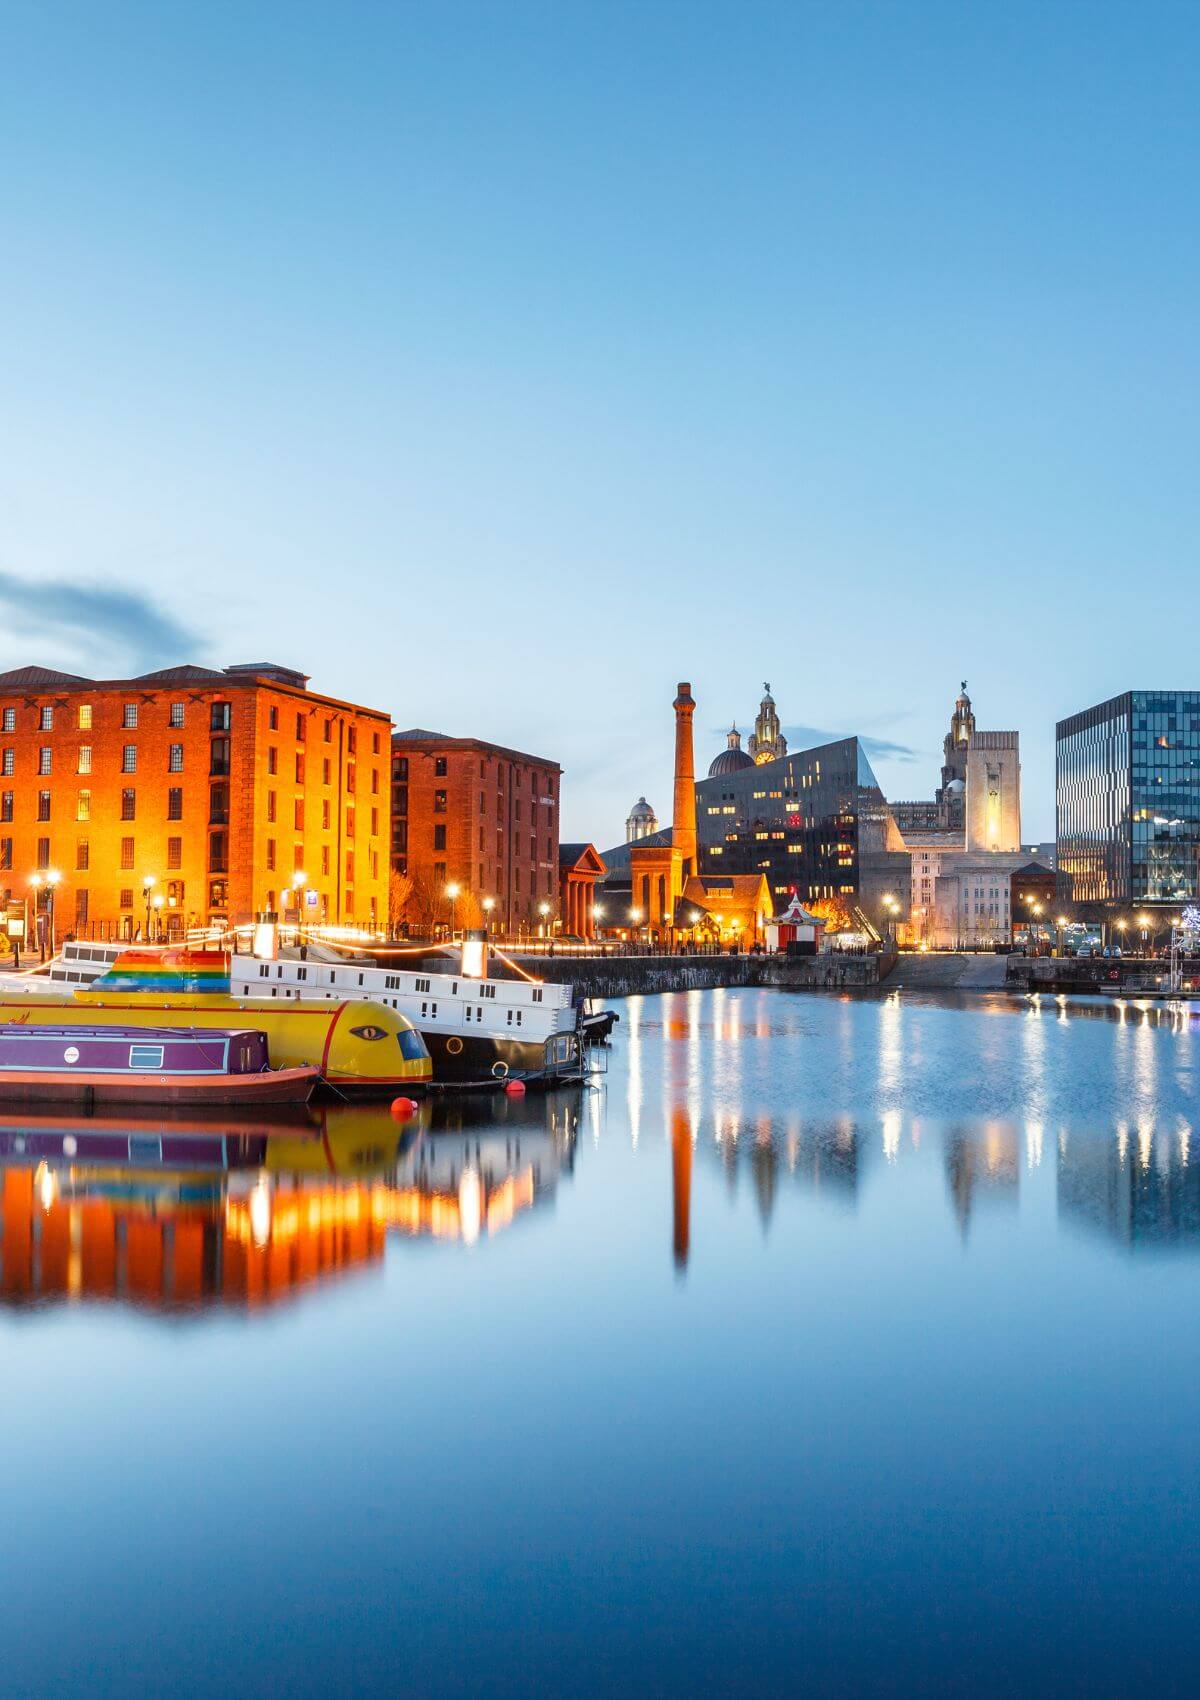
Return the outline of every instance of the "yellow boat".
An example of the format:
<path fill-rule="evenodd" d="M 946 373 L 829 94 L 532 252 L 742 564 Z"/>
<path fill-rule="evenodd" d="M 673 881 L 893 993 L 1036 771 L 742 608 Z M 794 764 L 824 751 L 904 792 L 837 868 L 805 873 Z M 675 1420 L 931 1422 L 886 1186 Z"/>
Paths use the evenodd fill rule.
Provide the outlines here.
<path fill-rule="evenodd" d="M 217 953 L 169 950 L 125 954 L 93 985 L 62 996 L 0 994 L 0 1022 L 35 1025 L 120 1026 L 146 1028 L 222 1029 L 241 1028 L 263 1032 L 267 1036 L 271 1065 L 276 1068 L 315 1066 L 323 1081 L 343 1092 L 386 1094 L 430 1080 L 433 1068 L 423 1039 L 402 1014 L 370 1000 L 316 1002 L 234 998 L 228 995 L 228 962 Z"/>

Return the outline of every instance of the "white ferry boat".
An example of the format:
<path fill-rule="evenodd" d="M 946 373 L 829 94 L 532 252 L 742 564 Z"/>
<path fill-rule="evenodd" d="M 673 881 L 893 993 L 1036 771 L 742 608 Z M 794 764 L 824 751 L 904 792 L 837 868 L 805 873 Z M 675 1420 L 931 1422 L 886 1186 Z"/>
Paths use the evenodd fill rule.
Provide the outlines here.
<path fill-rule="evenodd" d="M 350 960 L 318 960 L 311 949 L 307 958 L 233 953 L 230 958 L 230 995 L 234 997 L 338 1001 L 365 997 L 402 1013 L 421 1034 L 432 1057 L 434 1082 L 462 1082 L 514 1076 L 526 1081 L 549 1082 L 581 1079 L 586 1053 L 585 1019 L 570 984 L 537 983 L 519 979 L 498 979 L 487 976 L 486 946 L 476 940 L 463 943 L 464 964 L 474 943 L 473 967 L 483 972 L 436 972 Z M 88 985 L 131 949 L 129 944 L 66 940 L 59 955 L 42 970 L 20 975 L 19 988 L 28 995 L 43 989 L 50 994 Z M 9 977 L 0 974 L 0 990 Z"/>

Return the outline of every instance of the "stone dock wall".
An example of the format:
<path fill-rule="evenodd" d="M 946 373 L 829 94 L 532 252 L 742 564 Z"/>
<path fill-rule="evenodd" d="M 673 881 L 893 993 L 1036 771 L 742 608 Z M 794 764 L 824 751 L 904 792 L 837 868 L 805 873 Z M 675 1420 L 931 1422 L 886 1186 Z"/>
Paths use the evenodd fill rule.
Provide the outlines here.
<path fill-rule="evenodd" d="M 808 958 L 788 958 L 784 956 L 712 956 L 692 957 L 676 955 L 626 957 L 534 956 L 514 958 L 528 971 L 549 982 L 575 982 L 587 999 L 606 1000 L 638 995 L 738 986 L 777 986 L 793 989 L 866 989 L 876 986 L 881 959 L 877 956 L 839 956 L 827 954 Z M 891 958 L 881 960 L 890 967 Z"/>

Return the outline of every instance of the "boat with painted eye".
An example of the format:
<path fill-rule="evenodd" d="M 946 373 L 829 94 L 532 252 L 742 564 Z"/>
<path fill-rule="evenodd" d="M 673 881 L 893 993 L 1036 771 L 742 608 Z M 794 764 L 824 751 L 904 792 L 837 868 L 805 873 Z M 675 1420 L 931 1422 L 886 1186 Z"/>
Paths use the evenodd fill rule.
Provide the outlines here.
<path fill-rule="evenodd" d="M 0 1024 L 0 1102 L 64 1102 L 89 1104 L 290 1105 L 306 1103 L 320 1078 L 316 1066 L 271 1069 L 266 1034 L 252 1029 L 189 1030 L 179 1027 L 58 1025 L 12 1022 Z"/>

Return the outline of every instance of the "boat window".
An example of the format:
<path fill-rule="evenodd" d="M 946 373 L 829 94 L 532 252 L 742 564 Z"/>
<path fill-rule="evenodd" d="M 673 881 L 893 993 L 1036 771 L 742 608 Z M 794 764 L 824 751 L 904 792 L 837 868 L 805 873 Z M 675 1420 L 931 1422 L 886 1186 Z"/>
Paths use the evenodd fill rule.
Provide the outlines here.
<path fill-rule="evenodd" d="M 543 993 L 541 989 L 535 988 L 532 994 L 532 1001 L 537 1002 L 543 1001 Z"/>
<path fill-rule="evenodd" d="M 259 971 L 260 977 L 269 977 L 269 964 L 264 963 L 260 965 Z"/>
<path fill-rule="evenodd" d="M 510 1007 L 507 1011 L 507 1024 L 512 1026 L 513 1016 L 513 1011 Z"/>
<path fill-rule="evenodd" d="M 165 1048 L 161 1045 L 135 1044 L 130 1046 L 129 1055 L 129 1067 L 137 1069 L 160 1069 L 163 1065 Z"/>
<path fill-rule="evenodd" d="M 431 988 L 430 979 L 425 977 L 417 977 L 415 980 L 415 990 L 418 992 L 429 992 Z"/>
<path fill-rule="evenodd" d="M 522 1024 L 523 1013 L 519 1008 L 516 1012 L 516 1021 L 518 1025 Z"/>
<path fill-rule="evenodd" d="M 301 967 L 298 971 L 298 978 L 303 981 L 307 979 L 307 967 Z"/>

